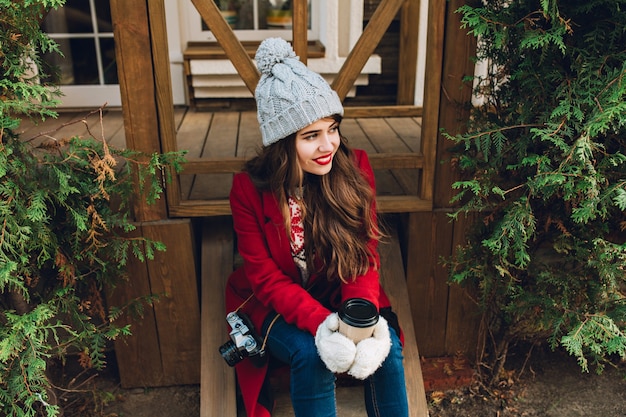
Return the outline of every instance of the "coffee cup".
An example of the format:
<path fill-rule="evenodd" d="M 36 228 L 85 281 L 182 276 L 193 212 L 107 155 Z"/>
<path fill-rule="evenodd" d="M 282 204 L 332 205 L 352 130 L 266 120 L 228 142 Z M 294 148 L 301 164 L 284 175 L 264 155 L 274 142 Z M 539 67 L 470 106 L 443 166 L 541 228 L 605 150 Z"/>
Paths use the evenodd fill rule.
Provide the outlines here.
<path fill-rule="evenodd" d="M 372 336 L 373 330 L 379 319 L 379 315 L 376 306 L 371 302 L 367 300 L 359 298 L 353 298 L 345 301 L 340 308 L 338 313 L 339 319 L 339 332 L 343 334 L 356 343 L 364 339 Z"/>

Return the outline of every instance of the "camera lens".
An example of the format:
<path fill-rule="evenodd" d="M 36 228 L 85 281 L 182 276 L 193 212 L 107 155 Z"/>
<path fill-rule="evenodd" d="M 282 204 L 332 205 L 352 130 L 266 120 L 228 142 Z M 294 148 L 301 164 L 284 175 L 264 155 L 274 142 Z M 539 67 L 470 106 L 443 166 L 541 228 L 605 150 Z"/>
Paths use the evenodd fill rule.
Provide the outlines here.
<path fill-rule="evenodd" d="M 238 350 L 236 346 L 232 341 L 228 341 L 222 345 L 219 349 L 220 353 L 229 366 L 234 366 L 246 357 Z"/>

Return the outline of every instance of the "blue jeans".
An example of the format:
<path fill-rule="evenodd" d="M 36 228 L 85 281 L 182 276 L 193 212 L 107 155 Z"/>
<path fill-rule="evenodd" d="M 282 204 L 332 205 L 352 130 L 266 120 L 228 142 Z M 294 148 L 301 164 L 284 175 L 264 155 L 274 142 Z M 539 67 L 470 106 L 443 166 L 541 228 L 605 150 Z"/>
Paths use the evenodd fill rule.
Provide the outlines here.
<path fill-rule="evenodd" d="M 280 316 L 271 328 L 267 340 L 267 347 L 271 355 L 290 367 L 290 392 L 292 404 L 296 417 L 336 417 L 335 381 L 336 377 L 325 365 L 318 355 L 313 335 L 285 322 Z M 403 363 L 402 347 L 395 331 L 390 327 L 392 344 L 391 351 L 379 369 L 364 381 L 364 393 L 366 410 L 369 417 L 408 417 L 408 410 Z M 273 315 L 269 316 L 262 327 L 265 335 Z"/>

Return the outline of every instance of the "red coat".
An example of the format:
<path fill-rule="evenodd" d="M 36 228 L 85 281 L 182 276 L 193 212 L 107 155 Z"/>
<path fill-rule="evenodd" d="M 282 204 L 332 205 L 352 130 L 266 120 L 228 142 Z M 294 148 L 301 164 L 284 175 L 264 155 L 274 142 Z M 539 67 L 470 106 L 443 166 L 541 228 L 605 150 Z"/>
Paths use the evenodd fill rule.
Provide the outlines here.
<path fill-rule="evenodd" d="M 348 284 L 322 282 L 323 291 L 307 291 L 302 285 L 299 271 L 292 257 L 289 238 L 282 213 L 273 194 L 269 192 L 258 192 L 247 173 L 239 173 L 234 176 L 230 198 L 234 227 L 237 237 L 238 250 L 244 261 L 244 265 L 232 273 L 228 280 L 226 288 L 226 312 L 235 311 L 254 291 L 254 296 L 246 303 L 242 310 L 250 317 L 256 329 L 260 329 L 265 318 L 272 310 L 281 314 L 286 321 L 314 335 L 318 327 L 331 312 L 337 310 L 342 301 L 351 298 L 364 298 L 371 301 L 380 308 L 389 306 L 389 300 L 380 285 L 378 271 L 379 259 L 377 255 L 370 261 L 377 266 Z M 255 367 L 248 358 L 235 366 L 248 417 L 269 417 L 271 412 L 258 403 L 260 392 L 267 373 L 267 366 L 260 368 Z M 365 151 L 355 150 L 356 163 L 374 190 L 374 176 Z M 326 280 L 325 275 L 312 274 L 309 278 L 308 287 L 313 287 L 318 280 Z M 371 240 L 370 245 L 375 249 L 378 242 Z"/>

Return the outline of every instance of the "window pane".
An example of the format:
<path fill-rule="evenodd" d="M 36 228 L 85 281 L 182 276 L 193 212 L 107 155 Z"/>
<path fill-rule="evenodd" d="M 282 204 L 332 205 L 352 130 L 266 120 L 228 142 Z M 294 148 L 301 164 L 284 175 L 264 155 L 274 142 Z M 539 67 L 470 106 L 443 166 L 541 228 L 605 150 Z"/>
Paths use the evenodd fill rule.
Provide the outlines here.
<path fill-rule="evenodd" d="M 46 17 L 42 25 L 43 30 L 48 33 L 93 33 L 93 28 L 91 19 L 89 2 L 84 0 L 68 0 L 64 7 L 51 11 Z"/>
<path fill-rule="evenodd" d="M 101 50 L 104 79 L 104 84 L 118 84 L 118 75 L 116 61 L 114 38 L 102 38 L 100 41 L 100 46 Z"/>
<path fill-rule="evenodd" d="M 112 21 L 110 7 L 110 0 L 95 0 L 95 6 L 97 19 L 98 31 L 101 33 L 112 33 L 113 31 Z"/>
<path fill-rule="evenodd" d="M 56 41 L 59 45 L 59 49 L 63 52 L 63 56 L 57 53 L 47 53 L 42 55 L 42 60 L 43 70 L 46 75 L 42 81 L 59 85 L 71 85 L 73 82 L 73 73 L 72 68 L 71 55 L 68 56 L 70 48 L 69 43 L 69 39 L 61 39 Z"/>
<path fill-rule="evenodd" d="M 237 23 L 235 27 L 237 29 L 254 29 L 254 4 L 252 3 L 256 0 L 240 0 L 237 7 L 238 15 Z"/>
<path fill-rule="evenodd" d="M 63 58 L 57 54 L 47 54 L 43 57 L 46 62 L 53 66 L 56 66 L 60 72 L 57 82 L 61 85 L 80 85 L 99 84 L 95 46 L 93 39 L 86 39 L 79 38 L 75 39 L 62 39 L 57 41 L 64 56 Z M 56 76 L 51 78 L 56 80 Z"/>
<path fill-rule="evenodd" d="M 253 4 L 253 0 L 214 0 L 218 6 L 224 18 L 233 29 L 254 29 L 253 23 L 254 21 L 253 17 L 254 13 Z M 203 20 L 202 23 L 202 30 L 206 31 L 210 30 Z"/>
<path fill-rule="evenodd" d="M 266 20 L 266 27 L 280 29 L 292 27 L 292 21 L 291 0 L 268 0 L 267 9 L 265 14 Z"/>
<path fill-rule="evenodd" d="M 292 0 L 214 0 L 222 12 L 222 15 L 234 30 L 292 29 Z M 311 22 L 310 11 L 311 5 L 308 1 L 309 15 L 308 29 L 311 29 Z M 202 31 L 208 31 L 209 29 L 206 24 L 202 21 Z M 255 12 L 256 14 L 256 28 L 255 25 Z"/>

